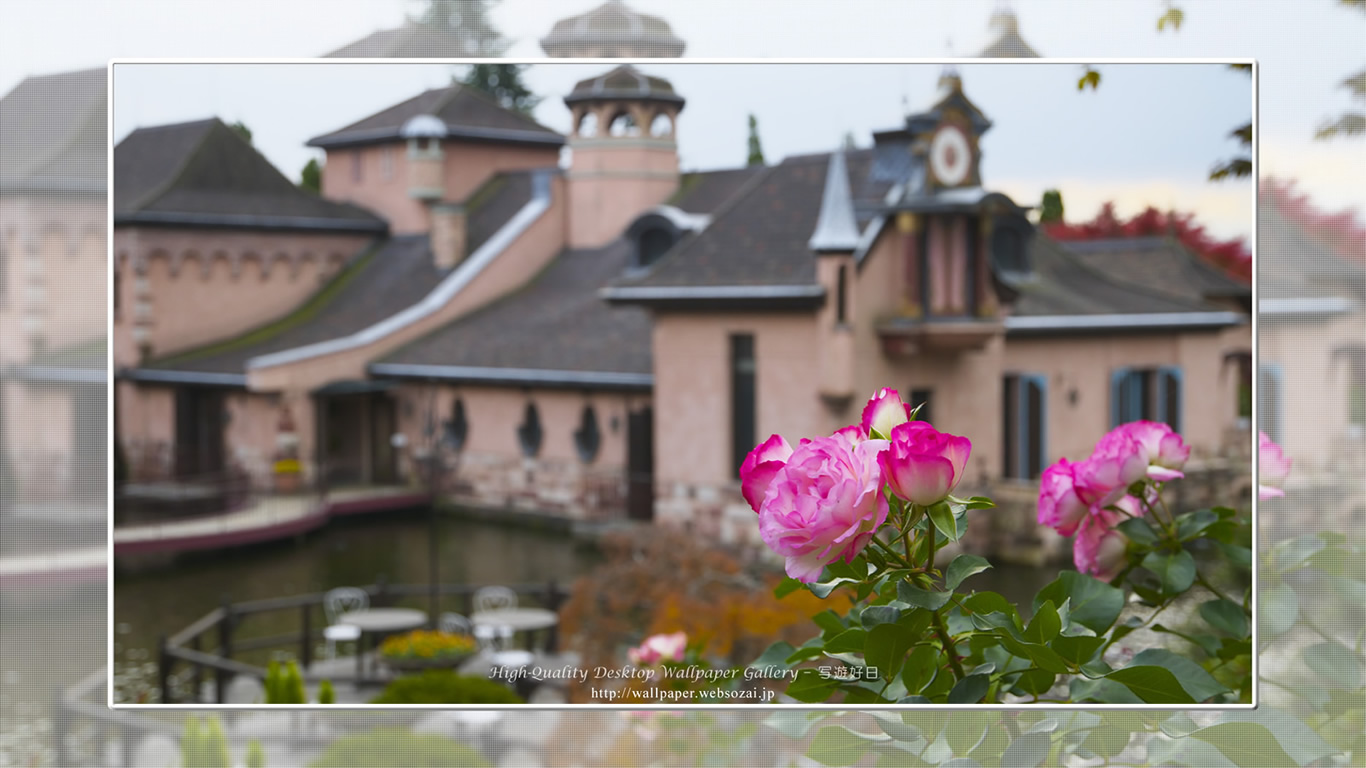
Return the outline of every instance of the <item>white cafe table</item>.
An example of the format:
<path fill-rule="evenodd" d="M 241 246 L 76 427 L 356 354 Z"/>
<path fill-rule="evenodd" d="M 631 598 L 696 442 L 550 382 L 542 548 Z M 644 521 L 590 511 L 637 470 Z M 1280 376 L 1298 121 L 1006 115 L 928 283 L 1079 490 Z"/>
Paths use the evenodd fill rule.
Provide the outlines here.
<path fill-rule="evenodd" d="M 558 615 L 553 611 L 537 608 L 510 608 L 475 612 L 469 617 L 474 626 L 505 627 L 515 632 L 531 632 L 556 626 L 559 620 Z M 527 642 L 529 648 L 530 636 L 528 633 Z"/>
<path fill-rule="evenodd" d="M 338 622 L 357 627 L 361 632 L 361 637 L 357 644 L 357 660 L 356 679 L 358 684 L 363 682 L 364 639 L 366 634 L 375 635 L 391 634 L 417 628 L 427 624 L 428 618 L 426 613 L 417 609 L 395 608 L 376 608 L 349 612 L 339 617 Z"/>

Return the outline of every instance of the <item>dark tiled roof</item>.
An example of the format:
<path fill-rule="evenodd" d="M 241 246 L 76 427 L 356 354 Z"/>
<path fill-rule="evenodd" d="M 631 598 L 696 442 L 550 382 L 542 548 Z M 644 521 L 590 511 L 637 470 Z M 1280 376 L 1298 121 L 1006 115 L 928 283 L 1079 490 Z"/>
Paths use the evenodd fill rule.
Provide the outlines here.
<path fill-rule="evenodd" d="M 135 130 L 114 148 L 114 204 L 116 224 L 177 224 L 189 226 L 237 226 L 251 228 L 381 232 L 388 227 L 382 219 L 354 205 L 334 202 L 295 186 L 235 131 L 215 118 L 207 120 Z"/>
<path fill-rule="evenodd" d="M 634 307 L 611 307 L 599 298 L 597 290 L 626 267 L 632 255 L 632 245 L 623 238 L 598 250 L 565 250 L 527 286 L 388 355 L 375 364 L 392 365 L 450 366 L 641 374 L 651 373 L 651 333 L 648 313 Z"/>
<path fill-rule="evenodd" d="M 1013 307 L 1014 316 L 1043 316 L 1202 312 L 1219 311 L 1215 307 L 1197 298 L 1184 298 L 1144 286 L 1131 284 L 1092 267 L 1080 256 L 1067 250 L 1066 246 L 1038 233 L 1031 241 L 1030 252 L 1033 269 L 1031 277 L 1010 285 L 1020 294 Z"/>
<path fill-rule="evenodd" d="M 467 221 L 466 253 L 471 255 L 531 200 L 533 195 L 532 171 L 501 172 L 490 179 L 465 202 Z"/>
<path fill-rule="evenodd" d="M 454 85 L 444 88 L 429 90 L 338 130 L 312 139 L 307 144 L 311 146 L 326 147 L 399 140 L 401 127 L 410 119 L 419 115 L 434 115 L 444 123 L 450 136 L 455 137 L 513 142 L 527 142 L 552 146 L 562 145 L 565 139 L 559 133 L 514 110 L 504 108 L 487 95 L 471 87 Z"/>
<path fill-rule="evenodd" d="M 717 179 L 715 185 L 735 185 L 729 202 L 714 213 L 714 221 L 696 237 L 686 238 L 644 277 L 618 283 L 621 287 L 641 287 L 815 285 L 815 257 L 807 246 L 818 217 L 830 154 L 819 154 L 789 158 L 779 165 L 748 172 L 744 178 Z M 846 154 L 851 189 L 858 198 L 856 208 L 886 186 L 867 183 L 873 154 L 866 150 Z"/>
<path fill-rule="evenodd" d="M 765 166 L 750 166 L 742 168 L 700 172 L 682 173 L 678 190 L 667 203 L 689 213 L 697 213 L 706 214 L 714 212 L 728 200 L 752 177 L 763 170 Z"/>
<path fill-rule="evenodd" d="M 564 100 L 568 106 L 581 101 L 605 99 L 631 99 L 670 102 L 680 104 L 684 103 L 684 99 L 676 93 L 667 79 L 648 75 L 628 64 L 619 66 L 601 75 L 579 81 Z"/>
<path fill-rule="evenodd" d="M 597 49 L 604 45 L 626 47 L 653 57 L 676 57 L 681 56 L 686 43 L 674 35 L 669 25 L 661 18 L 636 12 L 618 0 L 610 1 L 584 14 L 557 21 L 548 36 L 541 40 L 541 45 L 548 55 L 555 57 L 583 56 L 587 48 Z"/>
<path fill-rule="evenodd" d="M 0 189 L 17 191 L 106 192 L 107 158 L 107 74 L 104 68 L 26 78 L 0 101 Z"/>
<path fill-rule="evenodd" d="M 1260 299 L 1301 299 L 1335 297 L 1366 298 L 1366 267 L 1351 262 L 1339 256 L 1326 244 L 1313 237 L 1300 223 L 1285 215 L 1271 195 L 1262 195 L 1258 211 L 1258 242 L 1257 264 Z"/>
<path fill-rule="evenodd" d="M 430 27 L 409 21 L 402 27 L 377 31 L 327 54 L 326 58 L 448 58 L 488 56 L 490 40 L 473 37 L 461 30 L 450 30 Z"/>
<path fill-rule="evenodd" d="M 349 266 L 324 288 L 289 315 L 235 338 L 147 363 L 144 368 L 211 373 L 243 373 L 249 358 L 350 335 L 406 309 L 424 298 L 447 273 L 435 268 L 426 236 L 394 237 Z"/>
<path fill-rule="evenodd" d="M 1070 241 L 1059 244 L 1075 254 L 1082 263 L 1119 281 L 1142 286 L 1183 299 L 1198 301 L 1206 298 L 1225 297 L 1251 297 L 1251 287 L 1233 280 L 1214 268 L 1204 263 L 1179 243 L 1162 237 L 1138 237 L 1083 241 Z"/>

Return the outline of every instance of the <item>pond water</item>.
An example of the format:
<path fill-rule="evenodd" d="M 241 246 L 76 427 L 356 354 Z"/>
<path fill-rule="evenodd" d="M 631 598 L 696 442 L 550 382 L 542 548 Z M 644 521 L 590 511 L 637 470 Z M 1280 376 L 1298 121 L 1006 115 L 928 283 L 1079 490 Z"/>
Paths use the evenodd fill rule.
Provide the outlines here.
<path fill-rule="evenodd" d="M 116 573 L 114 596 L 115 672 L 120 700 L 135 701 L 152 694 L 155 683 L 155 650 L 160 636 L 174 634 L 220 605 L 224 598 L 234 602 L 325 591 L 336 586 L 373 584 L 382 574 L 389 584 L 424 584 L 428 582 L 429 517 L 422 512 L 336 520 L 305 538 L 219 552 L 183 554 L 169 564 Z M 553 579 L 565 588 L 595 565 L 599 557 L 591 542 L 560 531 L 479 521 L 451 515 L 438 517 L 440 581 L 449 584 L 543 584 Z M 1056 570 L 1002 566 L 974 577 L 966 586 L 973 589 L 998 591 L 1027 610 L 1034 591 L 1056 576 Z M 294 633 L 299 628 L 296 610 L 255 615 L 245 620 L 235 636 L 242 638 Z M 271 656 L 270 650 L 238 655 L 244 660 L 263 665 Z M 426 594 L 402 599 L 400 604 L 426 609 Z M 458 598 L 450 597 L 442 610 L 461 610 Z"/>

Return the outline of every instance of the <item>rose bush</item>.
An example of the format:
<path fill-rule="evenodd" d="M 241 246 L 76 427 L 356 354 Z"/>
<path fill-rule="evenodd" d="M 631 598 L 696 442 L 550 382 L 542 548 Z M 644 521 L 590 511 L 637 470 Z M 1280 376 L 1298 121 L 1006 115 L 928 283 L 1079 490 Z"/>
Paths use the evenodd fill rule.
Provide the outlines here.
<path fill-rule="evenodd" d="M 1163 499 L 1164 487 L 1182 479 L 1191 448 L 1166 424 L 1142 421 L 1121 425 L 1102 437 L 1085 461 L 1059 460 L 1040 477 L 1038 521 L 1072 537 L 1075 567 L 1039 591 L 1026 615 L 997 593 L 962 590 L 965 581 L 992 566 L 984 558 L 961 553 L 944 567 L 935 555 L 966 532 L 968 513 L 994 507 L 990 499 L 955 497 L 973 447 L 968 438 L 940 432 L 904 404 L 895 390 L 882 389 L 864 407 L 860 421 L 827 437 L 802 438 L 795 448 L 777 434 L 756 447 L 741 466 L 742 490 L 757 514 L 762 541 L 785 559 L 788 576 L 775 594 L 805 589 L 823 600 L 836 592 L 850 596 L 853 607 L 814 616 L 821 633 L 799 646 L 776 642 L 751 666 L 788 671 L 787 695 L 801 702 L 890 703 L 1066 702 L 1191 704 L 1251 701 L 1251 530 L 1248 516 L 1228 506 L 1174 514 Z M 1140 629 L 1184 639 L 1192 650 L 1179 654 L 1166 646 L 1122 650 L 1116 644 Z M 1278 487 L 1289 464 L 1263 440 L 1261 485 Z M 1160 624 L 1158 616 L 1178 603 L 1188 610 L 1189 619 Z"/>

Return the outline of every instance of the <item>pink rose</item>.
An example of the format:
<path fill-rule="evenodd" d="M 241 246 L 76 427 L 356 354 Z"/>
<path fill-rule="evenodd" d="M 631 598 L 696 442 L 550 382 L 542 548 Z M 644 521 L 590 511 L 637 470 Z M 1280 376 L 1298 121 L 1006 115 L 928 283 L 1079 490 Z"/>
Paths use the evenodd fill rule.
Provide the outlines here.
<path fill-rule="evenodd" d="M 1259 500 L 1267 500 L 1284 496 L 1283 485 L 1291 469 L 1292 460 L 1284 455 L 1282 448 L 1264 433 L 1260 433 L 1258 465 Z"/>
<path fill-rule="evenodd" d="M 869 400 L 862 412 L 861 427 L 865 436 L 874 437 L 874 431 L 883 438 L 889 438 L 894 427 L 909 421 L 910 407 L 902 402 L 897 391 L 889 388 L 882 388 Z"/>
<path fill-rule="evenodd" d="M 1105 436 L 1098 444 L 1091 457 L 1074 467 L 1075 486 L 1078 497 L 1089 506 L 1102 508 L 1113 503 L 1123 496 L 1130 485 L 1146 476 L 1149 462 L 1148 452 L 1125 431 L 1115 430 Z"/>
<path fill-rule="evenodd" d="M 687 641 L 687 634 L 681 631 L 671 634 L 658 634 L 646 638 L 639 647 L 628 650 L 628 658 L 633 664 L 651 666 L 664 661 L 683 662 Z"/>
<path fill-rule="evenodd" d="M 971 441 L 967 438 L 940 432 L 925 422 L 907 421 L 892 428 L 888 448 L 878 459 L 891 490 L 898 496 L 921 506 L 929 506 L 945 499 L 962 480 L 966 463 L 971 452 Z"/>
<path fill-rule="evenodd" d="M 742 464 L 740 472 L 742 494 L 751 507 L 758 513 L 765 494 L 773 478 L 792 454 L 792 449 L 784 438 L 775 434 L 751 451 Z"/>
<path fill-rule="evenodd" d="M 850 562 L 866 545 L 888 516 L 889 504 L 883 492 L 884 481 L 876 458 L 887 446 L 886 440 L 867 440 L 853 445 L 847 434 L 802 441 L 769 484 L 759 511 L 760 535 L 766 545 L 785 558 L 787 575 L 807 583 L 817 581 L 825 565 L 838 559 Z"/>
<path fill-rule="evenodd" d="M 1088 513 L 1088 507 L 1077 494 L 1074 472 L 1079 465 L 1062 458 L 1058 462 L 1044 470 L 1041 477 L 1038 510 L 1038 523 L 1055 528 L 1062 536 L 1071 536 Z"/>
<path fill-rule="evenodd" d="M 1149 465 L 1147 472 L 1148 476 L 1159 482 L 1184 477 L 1181 471 L 1190 455 L 1190 447 L 1186 445 L 1180 435 L 1174 432 L 1168 424 L 1149 421 L 1136 421 L 1118 427 L 1115 431 L 1122 431 L 1142 447 L 1147 454 Z"/>
<path fill-rule="evenodd" d="M 1113 527 L 1121 520 L 1119 515 L 1108 510 L 1098 509 L 1084 519 L 1074 544 L 1074 563 L 1078 571 L 1092 575 L 1099 579 L 1108 581 L 1118 574 L 1125 560 L 1127 539 Z"/>

